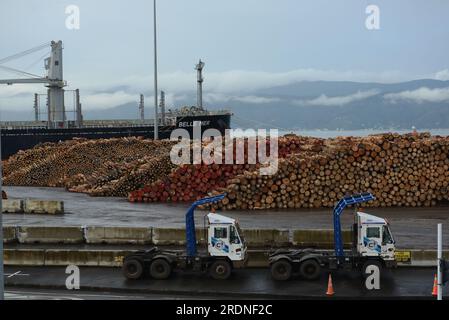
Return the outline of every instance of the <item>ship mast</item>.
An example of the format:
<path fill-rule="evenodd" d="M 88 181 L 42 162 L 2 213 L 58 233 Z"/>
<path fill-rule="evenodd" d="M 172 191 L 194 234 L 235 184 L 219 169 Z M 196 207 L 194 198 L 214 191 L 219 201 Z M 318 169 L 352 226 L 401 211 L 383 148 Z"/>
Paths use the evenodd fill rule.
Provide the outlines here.
<path fill-rule="evenodd" d="M 195 68 L 197 71 L 197 107 L 200 111 L 201 110 L 203 109 L 202 100 L 202 84 L 204 80 L 202 76 L 202 71 L 204 67 L 205 63 L 201 61 L 201 58 Z"/>
<path fill-rule="evenodd" d="M 144 117 L 144 95 L 142 94 L 140 94 L 139 110 L 140 114 L 140 119 L 142 122 L 143 123 L 145 118 Z"/>

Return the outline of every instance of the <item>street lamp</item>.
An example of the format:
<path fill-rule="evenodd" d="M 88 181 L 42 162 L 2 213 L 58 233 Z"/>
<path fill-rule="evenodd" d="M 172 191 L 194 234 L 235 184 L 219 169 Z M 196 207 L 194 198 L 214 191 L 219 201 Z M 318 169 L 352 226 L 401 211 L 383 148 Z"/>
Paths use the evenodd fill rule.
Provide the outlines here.
<path fill-rule="evenodd" d="M 2 171 L 3 163 L 1 159 L 1 124 L 0 126 L 0 193 L 1 197 L 0 202 L 0 300 L 4 300 L 4 275 L 3 256 L 4 252 L 3 247 L 3 223 L 2 219 L 3 215 L 2 206 L 3 197 L 2 192 Z"/>
<path fill-rule="evenodd" d="M 443 288 L 442 286 L 443 280 L 442 267 L 441 262 L 443 257 L 442 256 L 442 225 L 440 222 L 437 226 L 437 282 L 438 286 L 437 295 L 437 300 L 442 300 L 442 292 Z"/>
<path fill-rule="evenodd" d="M 157 72 L 157 44 L 156 15 L 156 0 L 154 0 L 154 9 L 153 7 L 154 13 L 154 96 L 154 106 L 155 110 L 154 129 L 154 140 L 158 140 L 158 93 Z"/>

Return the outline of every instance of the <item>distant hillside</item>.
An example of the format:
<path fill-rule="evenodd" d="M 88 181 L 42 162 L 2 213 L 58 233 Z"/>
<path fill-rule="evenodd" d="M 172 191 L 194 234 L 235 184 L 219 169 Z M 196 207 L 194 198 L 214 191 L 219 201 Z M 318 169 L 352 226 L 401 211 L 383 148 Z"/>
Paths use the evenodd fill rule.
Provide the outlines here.
<path fill-rule="evenodd" d="M 295 129 L 363 129 L 367 128 L 380 129 L 410 129 L 413 125 L 419 129 L 449 128 L 449 81 L 424 79 L 412 81 L 388 84 L 339 81 L 305 81 L 249 92 L 228 94 L 209 92 L 206 84 L 204 98 L 206 107 L 211 110 L 227 108 L 233 112 L 232 125 L 236 127 Z M 137 101 L 105 109 L 96 109 L 92 106 L 84 111 L 84 119 L 137 119 L 138 115 Z M 176 98 L 176 107 L 195 104 L 196 99 L 194 92 L 184 92 Z M 21 113 L 14 111 L 2 111 L 2 119 L 32 119 L 33 112 Z M 152 117 L 153 109 L 148 106 L 145 111 L 146 117 Z"/>
<path fill-rule="evenodd" d="M 408 82 L 391 84 L 317 81 L 313 82 L 302 82 L 258 91 L 253 94 L 277 101 L 258 104 L 251 104 L 234 101 L 230 104 L 217 102 L 216 107 L 223 107 L 228 104 L 236 116 L 233 123 L 242 126 L 271 125 L 291 129 L 346 129 L 387 128 L 408 129 L 414 126 L 418 128 L 449 128 L 449 81 L 427 80 L 418 80 Z M 423 90 L 419 88 L 428 88 Z"/>
<path fill-rule="evenodd" d="M 323 94 L 331 96 L 341 96 L 346 95 L 360 91 L 365 91 L 373 89 L 377 89 L 383 93 L 399 92 L 407 90 L 415 90 L 422 87 L 437 88 L 449 87 L 449 81 L 444 81 L 429 79 L 422 79 L 405 82 L 388 84 L 376 83 L 365 83 L 345 81 L 303 81 L 282 86 L 274 87 L 264 90 L 258 91 L 259 93 L 281 97 L 315 97 Z"/>

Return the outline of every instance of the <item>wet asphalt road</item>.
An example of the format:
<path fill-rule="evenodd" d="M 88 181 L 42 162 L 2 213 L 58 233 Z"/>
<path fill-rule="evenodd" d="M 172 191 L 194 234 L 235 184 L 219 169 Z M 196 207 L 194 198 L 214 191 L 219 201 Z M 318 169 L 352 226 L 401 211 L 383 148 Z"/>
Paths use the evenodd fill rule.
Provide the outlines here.
<path fill-rule="evenodd" d="M 96 292 L 80 290 L 54 289 L 32 288 L 25 288 L 22 287 L 18 288 L 8 288 L 5 292 L 5 300 L 23 300 L 27 301 L 32 300 L 134 300 L 181 300 L 183 301 L 187 299 L 219 299 L 219 295 L 203 296 L 193 296 L 189 297 L 184 295 L 172 295 L 168 296 L 164 294 L 129 293 L 125 292 L 121 293 L 117 292 Z"/>
<path fill-rule="evenodd" d="M 80 272 L 80 286 L 81 292 L 91 291 L 109 293 L 116 293 L 140 296 L 145 295 L 155 295 L 156 299 L 182 296 L 193 298 L 198 297 L 211 298 L 218 297 L 232 299 L 275 299 L 279 298 L 302 299 L 315 299 L 328 298 L 325 294 L 327 287 L 327 274 L 323 273 L 321 279 L 314 281 L 308 281 L 297 278 L 284 282 L 279 282 L 272 280 L 268 269 L 253 269 L 235 270 L 231 278 L 225 281 L 214 280 L 204 275 L 176 273 L 166 280 L 145 279 L 134 281 L 126 280 L 118 268 L 81 267 Z M 407 298 L 432 299 L 431 295 L 435 270 L 431 268 L 400 268 L 384 272 L 381 283 L 380 290 L 367 290 L 361 277 L 357 272 L 345 272 L 341 271 L 333 274 L 334 298 L 389 299 L 402 299 Z M 57 267 L 5 267 L 5 282 L 8 290 L 24 288 L 31 288 L 44 290 L 53 289 L 59 289 L 62 297 L 77 293 L 73 291 L 64 290 L 66 277 L 65 268 Z M 449 285 L 443 291 L 444 296 L 449 295 Z M 103 299 L 108 299 L 107 293 Z"/>
<path fill-rule="evenodd" d="M 184 216 L 189 204 L 152 204 L 130 203 L 121 198 L 94 198 L 84 194 L 70 193 L 62 189 L 55 188 L 4 187 L 10 198 L 30 198 L 64 200 L 66 214 L 58 216 L 26 215 L 18 214 L 4 214 L 4 225 L 92 225 L 117 226 L 184 227 Z M 436 223 L 443 223 L 444 244 L 449 246 L 449 206 L 431 208 L 369 208 L 364 211 L 389 219 L 398 248 L 411 248 L 436 249 Z M 233 211 L 225 214 L 239 219 L 242 228 L 317 229 L 332 229 L 332 209 L 308 210 L 304 209 L 297 210 L 243 211 Z M 347 214 L 342 217 L 342 226 L 348 228 L 352 222 L 352 214 Z M 201 221 L 205 212 L 197 210 L 197 221 Z"/>

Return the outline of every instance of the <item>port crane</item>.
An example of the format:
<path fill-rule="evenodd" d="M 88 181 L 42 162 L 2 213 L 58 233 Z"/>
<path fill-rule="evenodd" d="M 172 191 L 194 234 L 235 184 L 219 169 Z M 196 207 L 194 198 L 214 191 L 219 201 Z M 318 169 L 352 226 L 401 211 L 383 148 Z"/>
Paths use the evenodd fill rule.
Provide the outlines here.
<path fill-rule="evenodd" d="M 26 76 L 29 78 L 17 79 L 10 79 L 0 80 L 0 84 L 5 84 L 9 85 L 16 84 L 30 84 L 41 83 L 45 84 L 48 89 L 48 122 L 50 127 L 57 128 L 63 128 L 67 126 L 64 99 L 64 87 L 67 85 L 63 78 L 63 57 L 62 53 L 63 47 L 62 41 L 51 41 L 51 43 L 45 43 L 36 47 L 8 57 L 0 59 L 0 69 Z M 45 69 L 47 70 L 47 76 L 41 76 L 26 72 L 2 65 L 10 61 L 38 51 L 46 48 L 50 45 L 51 47 L 50 56 L 44 60 Z"/>

